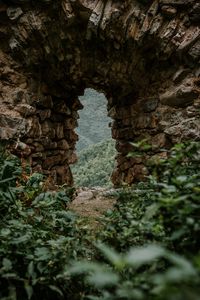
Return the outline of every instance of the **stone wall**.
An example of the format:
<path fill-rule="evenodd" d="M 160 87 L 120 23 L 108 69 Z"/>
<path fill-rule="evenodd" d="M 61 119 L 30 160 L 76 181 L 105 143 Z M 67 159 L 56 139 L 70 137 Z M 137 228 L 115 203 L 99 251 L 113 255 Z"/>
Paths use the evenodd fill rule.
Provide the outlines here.
<path fill-rule="evenodd" d="M 108 115 L 113 119 L 112 132 L 118 154 L 116 158 L 116 166 L 112 178 L 115 185 L 125 182 L 130 184 L 137 180 L 142 180 L 147 173 L 146 161 L 157 155 L 167 155 L 162 149 L 167 149 L 176 142 L 187 139 L 200 140 L 200 81 L 199 77 L 200 69 L 199 61 L 200 55 L 200 1 L 196 0 L 120 0 L 56 0 L 41 0 L 36 2 L 28 0 L 0 0 L 0 38 L 1 42 L 0 57 L 0 138 L 9 140 L 13 149 L 17 154 L 31 162 L 33 171 L 40 171 L 50 176 L 54 183 L 71 185 L 73 181 L 69 165 L 76 160 L 75 145 L 78 138 L 74 130 L 77 125 L 78 111 L 82 106 L 78 97 L 84 93 L 85 88 L 93 88 L 104 93 L 108 101 Z M 127 153 L 132 150 L 130 142 L 146 139 L 152 146 L 151 151 L 143 157 L 127 157 Z"/>

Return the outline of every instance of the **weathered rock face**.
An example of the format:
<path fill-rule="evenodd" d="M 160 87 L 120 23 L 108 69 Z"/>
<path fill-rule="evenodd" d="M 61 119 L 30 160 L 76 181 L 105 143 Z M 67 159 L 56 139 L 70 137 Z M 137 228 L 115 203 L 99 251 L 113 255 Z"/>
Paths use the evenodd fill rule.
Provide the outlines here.
<path fill-rule="evenodd" d="M 118 151 L 116 168 L 113 173 L 113 182 L 117 185 L 124 181 L 128 183 L 143 179 L 146 173 L 145 162 L 150 156 L 126 158 L 127 153 L 131 150 L 130 142 L 146 138 L 152 145 L 152 155 L 162 155 L 161 148 L 167 148 L 174 143 L 186 139 L 200 139 L 200 100 L 199 96 L 200 86 L 199 72 L 200 44 L 200 0 L 106 0 L 41 0 L 36 2 L 28 0 L 0 0 L 0 37 L 1 41 L 0 60 L 0 137 L 17 143 L 14 150 L 30 161 L 34 170 L 41 171 L 50 176 L 54 182 L 72 184 L 72 177 L 69 165 L 76 160 L 75 145 L 78 138 L 74 131 L 77 125 L 78 111 L 82 106 L 77 98 L 84 93 L 84 89 L 90 87 L 103 92 L 108 99 L 108 115 L 113 118 L 112 133 Z"/>

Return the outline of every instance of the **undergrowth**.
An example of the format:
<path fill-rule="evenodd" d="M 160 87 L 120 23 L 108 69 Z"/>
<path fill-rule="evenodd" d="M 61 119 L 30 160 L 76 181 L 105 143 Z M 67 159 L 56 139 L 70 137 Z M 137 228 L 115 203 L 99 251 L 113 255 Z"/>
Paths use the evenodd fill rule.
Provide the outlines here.
<path fill-rule="evenodd" d="M 61 187 L 57 192 L 45 191 L 41 174 L 35 174 L 24 176 L 19 161 L 14 157 L 9 157 L 2 153 L 0 160 L 0 269 L 0 299 L 66 299 L 133 300 L 137 299 L 146 300 L 195 300 L 199 299 L 200 288 L 200 253 L 199 249 L 200 223 L 200 144 L 195 142 L 175 145 L 172 149 L 169 158 L 154 162 L 150 167 L 151 175 L 147 182 L 123 189 L 117 194 L 118 199 L 113 211 L 108 211 L 101 221 L 103 225 L 98 241 L 94 242 L 95 238 L 88 228 L 84 226 L 82 220 L 66 208 L 70 200 L 69 193 L 67 187 Z"/>
<path fill-rule="evenodd" d="M 19 161 L 13 156 L 7 156 L 1 152 L 0 189 L 0 237 L 1 241 L 0 248 L 0 299 L 34 299 L 38 298 L 45 299 L 54 299 L 62 297 L 64 294 L 79 299 L 79 281 L 76 282 L 76 287 L 70 284 L 70 279 L 62 275 L 69 260 L 87 256 L 91 250 L 83 245 L 88 244 L 87 237 L 84 229 L 79 230 L 79 221 L 74 214 L 66 209 L 66 207 L 70 200 L 69 195 L 71 191 L 65 187 L 61 188 L 57 192 L 44 190 L 43 178 L 41 174 L 35 173 L 31 175 L 23 175 Z"/>

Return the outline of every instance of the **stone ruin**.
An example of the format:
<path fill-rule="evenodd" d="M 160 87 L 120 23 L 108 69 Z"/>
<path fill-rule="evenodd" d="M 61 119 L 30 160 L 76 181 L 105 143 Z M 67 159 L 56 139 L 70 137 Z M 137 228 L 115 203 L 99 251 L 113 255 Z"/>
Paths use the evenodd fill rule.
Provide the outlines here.
<path fill-rule="evenodd" d="M 50 176 L 55 183 L 73 185 L 73 180 L 69 165 L 76 161 L 75 145 L 78 138 L 74 130 L 77 126 L 78 110 L 82 108 L 79 98 L 87 87 L 104 93 L 107 99 L 108 114 L 112 119 L 112 136 L 116 141 L 116 166 L 112 176 L 113 183 L 117 186 L 124 182 L 129 184 L 143 179 L 147 172 L 145 165 L 151 156 L 164 156 L 162 149 L 167 149 L 175 143 L 189 139 L 200 140 L 200 75 L 200 0 L 55 0 L 0 0 L 0 139 L 9 141 L 13 151 L 31 163 L 33 171 L 38 171 Z M 131 143 L 145 138 L 152 146 L 152 152 L 144 157 L 126 157 L 132 149 Z"/>

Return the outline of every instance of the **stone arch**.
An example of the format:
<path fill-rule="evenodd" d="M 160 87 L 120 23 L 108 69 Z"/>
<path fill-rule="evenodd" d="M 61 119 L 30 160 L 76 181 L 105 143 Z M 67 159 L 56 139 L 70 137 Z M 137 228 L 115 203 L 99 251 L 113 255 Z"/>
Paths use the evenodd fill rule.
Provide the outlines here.
<path fill-rule="evenodd" d="M 73 129 L 77 126 L 78 110 L 82 108 L 78 97 L 83 94 L 85 88 L 93 88 L 104 93 L 108 101 L 108 114 L 113 119 L 112 134 L 116 141 L 117 157 L 117 166 L 113 173 L 113 182 L 117 185 L 124 181 L 130 184 L 137 180 L 142 180 L 146 173 L 145 161 L 154 155 L 163 155 L 159 150 L 183 139 L 199 139 L 200 135 L 199 106 L 199 72 L 200 41 L 199 16 L 200 4 L 195 0 L 156 0 L 152 1 L 138 0 L 57 0 L 40 0 L 36 4 L 29 0 L 0 0 L 0 35 L 2 42 L 0 55 L 1 87 L 0 137 L 18 142 L 14 149 L 30 160 L 34 169 L 51 176 L 54 182 L 72 184 L 72 178 L 69 166 L 76 158 L 75 152 L 76 135 Z M 152 145 L 152 152 L 142 158 L 127 158 L 127 153 L 131 150 L 130 141 L 138 140 L 146 137 Z"/>

